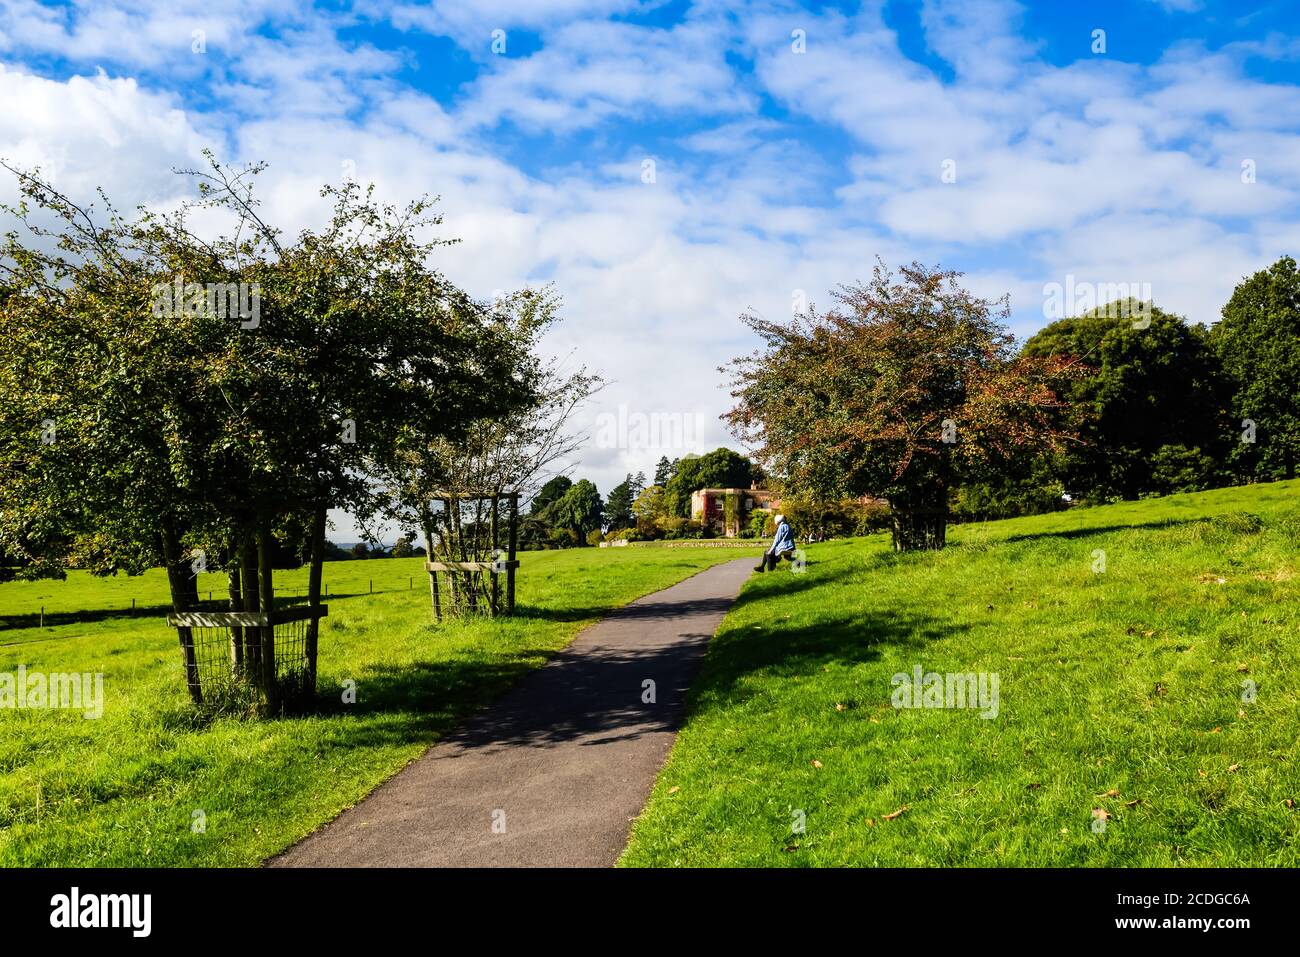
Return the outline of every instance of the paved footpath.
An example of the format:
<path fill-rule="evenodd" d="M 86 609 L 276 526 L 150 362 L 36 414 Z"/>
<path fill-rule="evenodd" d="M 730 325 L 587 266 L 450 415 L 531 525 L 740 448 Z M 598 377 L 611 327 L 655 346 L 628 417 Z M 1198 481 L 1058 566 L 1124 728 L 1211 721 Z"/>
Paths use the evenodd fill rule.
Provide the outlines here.
<path fill-rule="evenodd" d="M 751 556 L 720 564 L 617 610 L 585 630 L 566 648 L 355 806 L 268 864 L 282 866 L 611 866 L 625 847 L 632 819 L 640 813 L 673 743 L 684 711 L 685 695 L 711 637 L 757 561 Z M 654 681 L 655 703 L 643 703 L 647 681 Z"/>

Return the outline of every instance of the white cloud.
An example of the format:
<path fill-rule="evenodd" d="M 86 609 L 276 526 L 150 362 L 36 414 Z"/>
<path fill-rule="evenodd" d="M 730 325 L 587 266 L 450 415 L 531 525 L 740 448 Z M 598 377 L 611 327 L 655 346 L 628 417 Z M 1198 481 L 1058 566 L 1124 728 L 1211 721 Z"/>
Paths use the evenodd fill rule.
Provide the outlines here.
<path fill-rule="evenodd" d="M 619 409 L 700 417 L 706 426 L 689 449 L 590 449 L 580 469 L 606 491 L 628 471 L 651 470 L 658 456 L 704 451 L 728 440 L 717 417 L 729 403 L 719 365 L 753 347 L 737 315 L 787 316 L 798 293 L 826 306 L 830 287 L 868 275 L 877 255 L 892 264 L 917 259 L 967 271 L 970 288 L 992 298 L 1011 292 L 1015 331 L 1023 337 L 1042 325 L 1042 284 L 1065 279 L 1151 282 L 1157 303 L 1197 320 L 1212 321 L 1238 279 L 1300 245 L 1300 101 L 1294 86 L 1250 79 L 1245 58 L 1294 56 L 1291 44 L 1277 40 L 1220 48 L 1181 44 L 1148 68 L 1102 57 L 1051 67 L 1020 36 L 1019 8 L 1006 2 L 927 3 L 921 15 L 930 49 L 953 67 L 949 82 L 904 55 L 875 2 L 853 15 L 812 14 L 772 2 L 733 20 L 722 5 L 703 3 L 669 31 L 591 18 L 643 9 L 631 0 L 448 4 L 401 8 L 391 18 L 400 29 L 448 32 L 473 48 L 479 77 L 444 104 L 398 81 L 404 54 L 339 39 L 334 27 L 382 9 L 312 20 L 297 2 L 269 0 L 213 11 L 202 5 L 49 8 L 1 0 L 0 54 L 8 62 L 58 53 L 87 75 L 55 80 L 18 67 L 0 69 L 0 156 L 53 167 L 61 185 L 84 196 L 101 183 L 120 204 L 175 201 L 179 187 L 169 169 L 194 164 L 203 145 L 214 144 L 229 160 L 269 160 L 261 186 L 268 216 L 290 231 L 321 222 L 320 185 L 349 173 L 397 203 L 425 193 L 442 195 L 443 235 L 464 240 L 439 252 L 437 265 L 477 295 L 552 278 L 565 298 L 567 320 L 554 336 L 553 349 L 604 372 L 613 382 L 582 419 Z M 512 163 L 503 121 L 546 144 L 569 143 L 544 171 Z M 491 56 L 490 30 L 539 32 L 542 48 L 531 55 Z M 202 20 L 210 31 L 206 61 L 189 53 L 189 24 Z M 829 127 L 847 159 L 808 134 Z M 653 132 L 670 122 L 683 132 L 674 144 Z M 657 159 L 655 183 L 641 182 L 641 162 Z M 794 28 L 806 30 L 807 53 L 790 48 Z M 944 159 L 956 161 L 957 182 L 941 182 Z M 1245 159 L 1256 161 L 1256 183 L 1240 180 Z M 94 72 L 98 63 L 114 64 L 126 77 Z"/>
<path fill-rule="evenodd" d="M 616 116 L 715 115 L 753 110 L 755 100 L 737 87 L 735 77 L 724 56 L 728 45 L 717 24 L 695 20 L 664 30 L 617 22 L 574 22 L 549 31 L 544 49 L 525 57 L 490 57 L 490 71 L 478 80 L 461 110 L 466 124 L 488 128 L 505 119 L 533 131 L 564 132 L 595 126 Z"/>

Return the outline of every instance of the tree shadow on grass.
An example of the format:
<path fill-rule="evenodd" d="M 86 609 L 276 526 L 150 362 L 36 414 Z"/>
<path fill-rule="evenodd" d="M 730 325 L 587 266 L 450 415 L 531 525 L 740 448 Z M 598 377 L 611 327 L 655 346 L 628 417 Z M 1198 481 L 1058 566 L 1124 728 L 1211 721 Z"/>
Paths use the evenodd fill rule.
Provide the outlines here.
<path fill-rule="evenodd" d="M 534 606 L 516 605 L 514 617 L 526 619 L 561 622 L 572 622 L 590 619 L 602 619 L 616 614 L 621 617 L 648 620 L 671 617 L 681 606 L 681 601 L 639 600 L 629 604 L 611 603 L 578 607 L 550 608 Z M 733 602 L 729 599 L 711 599 L 704 603 L 712 610 L 725 611 Z"/>
<path fill-rule="evenodd" d="M 705 669 L 696 684 L 693 708 L 732 706 L 769 690 L 745 681 L 756 674 L 792 679 L 815 674 L 828 665 L 852 666 L 880 660 L 882 648 L 889 645 L 921 654 L 929 643 L 967 631 L 970 626 L 911 611 L 899 611 L 888 616 L 849 614 L 841 616 L 826 613 L 810 624 L 805 620 L 795 623 L 779 618 L 754 626 L 740 626 L 721 633 L 713 642 Z"/>
<path fill-rule="evenodd" d="M 878 561 L 861 565 L 849 564 L 841 559 L 832 564 L 824 564 L 810 558 L 803 572 L 796 572 L 786 566 L 780 566 L 777 570 L 761 573 L 755 572 L 747 586 L 730 607 L 737 608 L 774 597 L 787 598 L 871 569 Z"/>
<path fill-rule="evenodd" d="M 729 597 L 703 597 L 684 601 L 644 600 L 621 606 L 598 606 L 563 610 L 564 619 L 601 618 L 615 627 L 591 641 L 556 651 L 529 647 L 494 653 L 490 660 L 470 656 L 397 665 L 374 663 L 355 675 L 357 700 L 345 705 L 339 693 L 320 694 L 314 713 L 326 718 L 352 716 L 362 720 L 342 736 L 343 747 L 369 747 L 439 739 L 453 758 L 457 751 L 548 746 L 575 741 L 582 745 L 603 744 L 678 729 L 684 716 L 687 695 L 709 646 L 713 626 L 734 604 Z M 754 667 L 765 667 L 784 657 L 784 667 L 799 668 L 814 658 L 868 651 L 881 640 L 901 640 L 908 627 L 901 619 L 892 623 L 898 634 L 879 632 L 865 644 L 856 622 L 836 622 L 778 639 L 766 634 L 745 660 Z M 825 568 L 816 575 L 786 575 L 750 590 L 763 597 L 794 594 L 852 573 L 853 567 Z M 345 676 L 322 674 L 318 689 L 338 688 Z M 522 616 L 553 620 L 546 609 L 520 608 Z M 653 701 L 644 700 L 647 680 L 654 681 Z"/>
<path fill-rule="evenodd" d="M 442 733 L 450 751 L 550 746 L 571 741 L 586 746 L 627 740 L 678 728 L 684 712 L 687 692 L 703 658 L 715 626 L 732 604 L 728 598 L 705 597 L 674 601 L 645 601 L 610 610 L 603 630 L 587 640 L 554 652 L 532 648 L 514 650 L 487 660 L 464 658 L 397 666 L 372 665 L 356 676 L 357 705 L 323 704 L 321 714 L 351 713 L 385 717 L 348 733 L 348 745 L 398 743 Z M 456 719 L 477 709 L 481 709 L 456 728 Z"/>
<path fill-rule="evenodd" d="M 686 694 L 710 636 L 703 633 L 683 636 L 687 641 L 628 651 L 609 646 L 551 653 L 544 667 L 536 667 L 537 657 L 549 654 L 541 649 L 522 650 L 500 662 L 454 661 L 371 667 L 357 677 L 358 702 L 354 706 L 322 701 L 316 712 L 323 717 L 353 715 L 367 721 L 345 733 L 344 747 L 371 747 L 434 739 L 480 753 L 518 746 L 541 747 L 575 741 L 585 746 L 636 739 L 646 734 L 677 729 L 684 712 Z M 654 681 L 654 701 L 643 701 L 646 679 Z"/>
<path fill-rule="evenodd" d="M 51 628 L 73 625 L 86 625 L 121 619 L 135 619 L 164 620 L 174 611 L 171 602 L 128 607 L 72 610 L 68 611 L 48 611 L 43 614 L 44 627 Z M 10 630 L 41 628 L 42 614 L 37 611 L 12 614 L 0 614 L 0 637 Z M 200 599 L 192 610 L 198 612 L 226 612 L 231 611 L 228 598 Z M 281 608 L 305 606 L 309 599 L 304 590 L 302 595 L 277 594 L 276 606 Z M 370 597 L 370 592 L 336 593 L 322 597 L 322 603 L 360 597 Z M 81 635 L 56 635 L 47 638 L 75 638 Z M 23 643 L 0 641 L 0 645 Z M 376 591 L 376 595 L 384 592 Z"/>
<path fill-rule="evenodd" d="M 169 604 L 140 605 L 135 608 L 115 608 L 68 611 L 47 611 L 43 616 L 45 628 L 81 624 L 92 624 L 116 619 L 163 618 L 173 610 Z M 40 628 L 42 616 L 39 611 L 0 615 L 0 635 L 11 629 Z"/>
<path fill-rule="evenodd" d="M 1095 536 L 1136 529 L 1161 530 L 1194 523 L 1202 519 L 1190 518 L 1164 520 L 1141 523 L 1121 524 L 1019 534 L 1003 538 L 990 538 L 985 542 L 955 542 L 951 547 L 961 548 L 965 545 L 1016 543 L 1051 538 L 1072 539 L 1083 539 Z"/>
<path fill-rule="evenodd" d="M 435 736 L 444 734 L 475 710 L 496 701 L 524 676 L 537 669 L 537 659 L 550 656 L 549 649 L 519 649 L 488 661 L 463 658 L 441 661 L 422 661 L 398 665 L 372 664 L 347 679 L 355 681 L 356 702 L 343 703 L 342 676 L 321 674 L 315 706 L 310 713 L 316 716 L 359 721 L 358 725 L 348 729 L 340 743 L 346 747 L 370 747 L 432 741 Z"/>

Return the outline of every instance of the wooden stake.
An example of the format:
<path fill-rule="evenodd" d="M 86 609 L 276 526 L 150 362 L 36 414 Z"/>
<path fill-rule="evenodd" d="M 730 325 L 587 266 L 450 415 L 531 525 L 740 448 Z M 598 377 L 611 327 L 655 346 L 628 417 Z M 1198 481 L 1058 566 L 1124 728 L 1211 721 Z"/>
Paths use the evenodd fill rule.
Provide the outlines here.
<path fill-rule="evenodd" d="M 169 521 L 164 520 L 162 531 L 163 549 L 174 610 L 178 612 L 190 611 L 189 592 L 190 584 L 180 566 L 182 560 L 178 538 Z M 183 654 L 188 689 L 195 704 L 202 704 L 202 693 L 192 629 L 188 627 L 178 627 L 178 634 Z"/>
<path fill-rule="evenodd" d="M 264 521 L 257 533 L 257 548 L 260 589 L 260 612 L 267 617 L 268 624 L 262 628 L 261 643 L 262 684 L 269 714 L 276 714 L 280 703 L 277 683 L 275 651 L 274 623 L 273 548 L 272 536 L 268 525 Z"/>
<path fill-rule="evenodd" d="M 495 561 L 499 559 L 499 492 L 494 492 L 491 504 L 490 525 L 490 540 L 491 550 L 490 557 Z M 491 613 L 494 617 L 500 610 L 500 590 L 499 573 L 494 570 L 490 573 L 491 586 L 490 605 Z"/>
<path fill-rule="evenodd" d="M 426 556 L 426 562 L 431 562 L 435 560 L 433 541 L 432 516 L 426 504 L 422 510 L 422 527 Z M 433 571 L 429 571 L 431 598 L 435 622 L 441 620 L 441 610 L 437 574 Z"/>
<path fill-rule="evenodd" d="M 228 589 L 230 610 L 234 612 L 243 611 L 242 587 L 240 569 L 237 564 L 232 564 L 228 571 Z M 231 657 L 232 667 L 237 675 L 242 671 L 244 651 L 243 636 L 243 628 L 239 626 L 231 626 Z"/>
<path fill-rule="evenodd" d="M 241 553 L 241 570 L 243 611 L 257 613 L 259 604 L 257 558 L 256 548 L 251 535 L 245 532 L 240 543 Z M 246 627 L 244 631 L 245 651 L 245 673 L 256 681 L 261 669 L 261 641 L 262 629 L 258 627 Z"/>
<path fill-rule="evenodd" d="M 511 616 L 514 610 L 515 596 L 515 579 L 516 569 L 514 564 L 516 559 L 517 541 L 518 510 L 519 498 L 518 491 L 509 494 L 508 533 L 508 553 L 506 613 Z"/>
<path fill-rule="evenodd" d="M 322 505 L 315 512 L 313 525 L 311 547 L 311 562 L 308 587 L 308 605 L 315 610 L 320 605 L 323 570 L 323 560 L 327 509 Z M 308 693 L 314 695 L 316 681 L 318 654 L 319 618 L 315 616 L 308 621 L 306 641 L 306 689 Z"/>

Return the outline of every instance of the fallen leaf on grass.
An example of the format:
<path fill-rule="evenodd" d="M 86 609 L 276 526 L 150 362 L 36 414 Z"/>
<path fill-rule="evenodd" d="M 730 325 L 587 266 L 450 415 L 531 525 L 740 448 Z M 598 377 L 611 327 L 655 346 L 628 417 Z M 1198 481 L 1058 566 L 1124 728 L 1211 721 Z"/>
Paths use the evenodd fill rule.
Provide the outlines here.
<path fill-rule="evenodd" d="M 1135 799 L 1124 804 L 1125 808 L 1132 808 L 1142 803 L 1142 799 Z"/>
<path fill-rule="evenodd" d="M 680 786 L 674 786 L 669 789 L 668 793 L 671 794 L 669 795 L 678 793 L 681 789 Z"/>
<path fill-rule="evenodd" d="M 841 712 L 845 710 L 845 706 L 841 703 L 836 703 L 835 707 L 837 712 Z"/>
<path fill-rule="evenodd" d="M 1112 788 L 1102 794 L 1096 796 L 1103 798 L 1116 798 L 1120 796 L 1120 792 L 1116 789 Z"/>
<path fill-rule="evenodd" d="M 1104 808 L 1094 808 L 1091 813 L 1094 818 L 1098 818 L 1102 820 L 1108 820 L 1113 816 Z"/>
<path fill-rule="evenodd" d="M 1240 673 L 1246 673 L 1250 670 L 1246 664 L 1241 664 L 1237 666 L 1237 671 Z"/>
<path fill-rule="evenodd" d="M 1233 763 L 1235 764 L 1230 765 L 1228 769 L 1228 773 L 1234 773 L 1238 770 L 1240 766 L 1238 763 Z"/>
<path fill-rule="evenodd" d="M 819 769 L 823 767 L 822 763 L 818 760 L 814 759 L 811 763 L 813 767 Z"/>
<path fill-rule="evenodd" d="M 1289 798 L 1284 800 L 1284 806 L 1292 810 L 1295 806 L 1295 801 Z"/>
<path fill-rule="evenodd" d="M 883 815 L 882 819 L 886 821 L 891 821 L 896 819 L 909 810 L 909 806 L 905 805 L 890 814 Z"/>
<path fill-rule="evenodd" d="M 1206 771 L 1202 770 L 1203 769 L 1198 769 L 1198 773 L 1200 777 L 1204 778 L 1208 776 Z"/>

